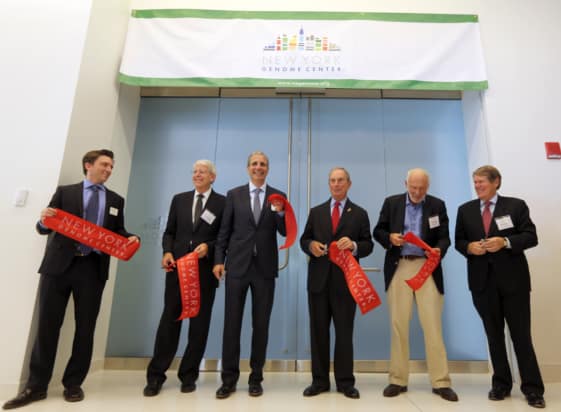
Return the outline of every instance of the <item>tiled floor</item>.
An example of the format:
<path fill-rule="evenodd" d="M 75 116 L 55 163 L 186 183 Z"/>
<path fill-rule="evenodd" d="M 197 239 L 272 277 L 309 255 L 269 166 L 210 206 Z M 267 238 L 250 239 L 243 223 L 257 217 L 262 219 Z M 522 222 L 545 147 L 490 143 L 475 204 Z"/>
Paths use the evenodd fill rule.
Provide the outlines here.
<path fill-rule="evenodd" d="M 91 374 L 83 387 L 87 398 L 82 402 L 71 404 L 63 400 L 60 387 L 52 387 L 47 399 L 27 406 L 22 410 L 33 412 L 83 411 L 87 412 L 108 411 L 124 412 L 163 411 L 167 412 L 184 411 L 272 412 L 284 411 L 328 412 L 332 411 L 419 412 L 459 411 L 472 412 L 498 411 L 511 412 L 537 410 L 528 406 L 518 388 L 514 389 L 511 397 L 499 402 L 487 401 L 490 378 L 487 374 L 452 374 L 453 386 L 461 400 L 456 403 L 448 402 L 431 393 L 426 374 L 412 374 L 408 392 L 395 398 L 384 398 L 381 393 L 387 382 L 387 375 L 369 373 L 357 374 L 357 386 L 361 394 L 360 400 L 351 400 L 334 391 L 311 398 L 303 398 L 302 391 L 310 382 L 310 373 L 282 372 L 265 373 L 264 396 L 254 399 L 247 395 L 247 374 L 242 374 L 237 392 L 225 400 L 215 400 L 215 392 L 220 383 L 219 373 L 202 372 L 195 392 L 187 394 L 180 393 L 178 379 L 171 373 L 159 396 L 151 398 L 143 397 L 142 392 L 145 382 L 144 371 L 124 371 L 106 370 Z M 547 411 L 561 411 L 561 383 L 546 384 Z"/>

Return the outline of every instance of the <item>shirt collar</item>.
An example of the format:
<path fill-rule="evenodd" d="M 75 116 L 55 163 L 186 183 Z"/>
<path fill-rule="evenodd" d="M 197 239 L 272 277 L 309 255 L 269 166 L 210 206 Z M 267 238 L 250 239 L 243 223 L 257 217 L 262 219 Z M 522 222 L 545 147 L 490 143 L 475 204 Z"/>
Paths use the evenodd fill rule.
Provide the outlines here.
<path fill-rule="evenodd" d="M 211 186 L 208 190 L 202 193 L 199 193 L 195 188 L 195 196 L 196 198 L 198 194 L 202 194 L 204 199 L 207 199 L 209 197 L 212 190 Z"/>
<path fill-rule="evenodd" d="M 345 198 L 339 201 L 334 200 L 336 199 L 331 198 L 330 207 L 333 208 L 336 202 L 339 202 L 341 207 L 345 208 L 343 207 L 345 206 L 347 199 L 347 197 L 345 197 Z"/>
<path fill-rule="evenodd" d="M 422 205 L 424 205 L 425 199 L 426 201 L 426 196 L 424 196 L 420 203 L 415 203 L 411 202 L 410 197 L 409 199 L 409 195 L 406 191 L 406 205 L 416 207 Z"/>
<path fill-rule="evenodd" d="M 105 191 L 106 189 L 104 185 L 102 184 L 95 184 L 88 180 L 89 179 L 84 179 L 83 183 L 84 187 L 84 189 L 87 189 L 91 187 L 92 186 L 97 186 L 99 190 Z"/>
<path fill-rule="evenodd" d="M 498 199 L 498 195 L 496 192 L 495 195 L 488 201 L 492 204 L 490 205 L 496 205 Z M 486 202 L 486 201 L 480 199 L 480 207 L 484 207 Z"/>
<path fill-rule="evenodd" d="M 249 185 L 249 189 L 250 193 L 253 193 L 254 190 L 259 187 L 255 186 L 250 180 Z M 265 193 L 266 192 L 267 184 L 265 183 L 265 184 L 259 188 Z"/>

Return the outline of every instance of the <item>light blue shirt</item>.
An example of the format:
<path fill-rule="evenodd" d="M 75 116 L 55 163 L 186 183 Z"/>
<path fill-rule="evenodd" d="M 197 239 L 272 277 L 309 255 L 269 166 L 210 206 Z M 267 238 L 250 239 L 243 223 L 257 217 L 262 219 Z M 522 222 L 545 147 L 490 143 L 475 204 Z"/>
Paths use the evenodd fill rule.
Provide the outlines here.
<path fill-rule="evenodd" d="M 406 203 L 404 227 L 403 226 L 404 233 L 411 232 L 420 238 L 421 236 L 422 211 L 425 200 L 424 197 L 421 202 L 415 204 L 411 202 L 408 194 L 406 194 Z M 425 256 L 424 251 L 420 248 L 407 242 L 403 244 L 401 251 L 401 255 L 410 255 Z"/>

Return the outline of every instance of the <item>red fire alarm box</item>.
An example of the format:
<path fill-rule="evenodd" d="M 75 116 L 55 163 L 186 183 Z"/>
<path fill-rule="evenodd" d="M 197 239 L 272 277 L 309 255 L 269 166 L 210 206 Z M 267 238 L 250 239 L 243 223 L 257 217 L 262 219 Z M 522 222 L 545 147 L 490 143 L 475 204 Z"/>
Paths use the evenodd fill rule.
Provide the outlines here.
<path fill-rule="evenodd" d="M 547 159 L 561 159 L 561 147 L 559 142 L 545 142 L 546 155 Z"/>

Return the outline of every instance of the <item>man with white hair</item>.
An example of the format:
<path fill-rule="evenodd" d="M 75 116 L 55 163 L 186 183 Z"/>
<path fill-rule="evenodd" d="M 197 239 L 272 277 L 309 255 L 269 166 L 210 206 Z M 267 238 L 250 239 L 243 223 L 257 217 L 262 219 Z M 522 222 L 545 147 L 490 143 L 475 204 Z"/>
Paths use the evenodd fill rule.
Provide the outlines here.
<path fill-rule="evenodd" d="M 178 370 L 178 376 L 181 382 L 181 392 L 188 393 L 196 390 L 196 383 L 199 373 L 199 366 L 205 351 L 209 329 L 213 304 L 218 283 L 212 272 L 214 261 L 214 248 L 220 225 L 226 197 L 215 192 L 211 186 L 216 178 L 216 168 L 210 160 L 198 160 L 193 165 L 192 174 L 193 190 L 175 195 L 172 201 L 162 242 L 163 254 L 161 263 L 166 273 L 165 284 L 164 307 L 156 337 L 153 357 L 147 369 L 147 384 L 143 392 L 144 396 L 156 396 L 160 391 L 163 383 L 166 379 L 166 372 L 174 358 L 177 351 L 182 322 L 178 319 L 182 311 L 182 305 L 176 260 L 188 253 L 193 252 L 198 253 L 200 294 L 200 309 L 198 315 L 189 319 L 188 344 Z"/>
<path fill-rule="evenodd" d="M 384 266 L 385 287 L 387 292 L 391 329 L 391 353 L 389 375 L 389 384 L 383 391 L 384 397 L 394 397 L 407 391 L 409 372 L 409 327 L 412 311 L 413 301 L 415 301 L 424 335 L 427 365 L 432 387 L 432 392 L 449 401 L 457 401 L 458 397 L 451 387 L 451 381 L 449 376 L 446 351 L 442 336 L 441 320 L 444 294 L 442 269 L 439 263 L 420 288 L 415 291 L 405 282 L 417 275 L 427 260 L 429 254 L 438 254 L 442 259 L 450 245 L 448 221 L 445 204 L 442 200 L 427 194 L 429 186 L 429 175 L 425 170 L 417 168 L 409 171 L 405 182 L 406 192 L 386 198 L 382 207 L 378 222 L 373 232 L 374 237 L 386 250 Z M 419 247 L 405 241 L 403 234 L 411 232 L 430 246 L 431 251 L 425 251 Z"/>

